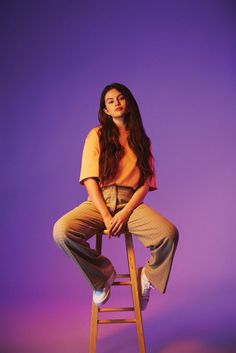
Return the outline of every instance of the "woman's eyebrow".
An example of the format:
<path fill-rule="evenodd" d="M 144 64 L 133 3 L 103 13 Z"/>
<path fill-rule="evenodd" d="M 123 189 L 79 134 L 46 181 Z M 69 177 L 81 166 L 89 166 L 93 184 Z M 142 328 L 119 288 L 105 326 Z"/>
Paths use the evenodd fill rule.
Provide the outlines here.
<path fill-rule="evenodd" d="M 115 99 L 113 97 L 110 97 L 106 98 L 106 100 L 113 99 Z M 123 94 L 120 94 L 116 97 L 123 96 Z"/>

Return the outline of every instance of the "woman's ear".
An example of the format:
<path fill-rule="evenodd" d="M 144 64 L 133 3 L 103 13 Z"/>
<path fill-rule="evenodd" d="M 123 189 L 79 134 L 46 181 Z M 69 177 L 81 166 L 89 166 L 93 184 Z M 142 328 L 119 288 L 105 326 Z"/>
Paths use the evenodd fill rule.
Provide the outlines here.
<path fill-rule="evenodd" d="M 108 116 L 109 114 L 106 108 L 103 108 L 103 110 Z"/>

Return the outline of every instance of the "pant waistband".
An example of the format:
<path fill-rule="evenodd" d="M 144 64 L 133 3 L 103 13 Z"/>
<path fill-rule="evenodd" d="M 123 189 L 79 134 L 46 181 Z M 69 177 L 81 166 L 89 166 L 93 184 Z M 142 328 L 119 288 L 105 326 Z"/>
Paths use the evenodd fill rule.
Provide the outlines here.
<path fill-rule="evenodd" d="M 101 187 L 101 189 L 102 191 L 110 188 L 116 188 L 118 190 L 126 190 L 133 191 L 134 193 L 134 189 L 132 187 L 124 186 L 113 184 L 111 185 Z"/>
<path fill-rule="evenodd" d="M 114 212 L 119 204 L 127 203 L 132 196 L 134 192 L 134 189 L 130 187 L 115 185 L 116 184 L 113 185 L 105 186 L 101 188 L 102 193 L 105 201 L 107 205 L 111 212 Z M 90 197 L 88 197 L 88 201 L 91 201 Z"/>
<path fill-rule="evenodd" d="M 127 203 L 132 196 L 134 192 L 133 188 L 129 187 L 121 186 L 117 185 L 113 184 L 115 185 L 106 186 L 102 188 L 102 193 L 106 203 L 111 212 L 113 212 L 117 209 L 118 205 L 122 204 Z"/>

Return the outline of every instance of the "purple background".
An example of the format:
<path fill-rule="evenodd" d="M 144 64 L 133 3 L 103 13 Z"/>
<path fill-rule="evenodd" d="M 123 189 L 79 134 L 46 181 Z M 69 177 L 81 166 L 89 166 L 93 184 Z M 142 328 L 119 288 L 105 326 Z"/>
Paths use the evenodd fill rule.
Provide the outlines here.
<path fill-rule="evenodd" d="M 1 302 L 2 308 L 1 353 L 87 353 L 88 347 L 91 300 L 91 291 L 77 267 L 54 244 L 52 236 L 53 223 L 63 214 L 86 198 L 85 189 L 78 184 L 82 146 L 87 132 L 97 124 L 98 103 L 101 91 L 106 84 L 116 81 L 128 86 L 138 101 L 146 130 L 152 141 L 160 190 L 148 195 L 146 201 L 177 225 L 181 234 L 167 293 L 163 295 L 153 291 L 147 310 L 143 314 L 147 353 L 231 353 L 236 351 L 235 329 L 236 325 L 235 309 L 235 182 L 236 178 L 235 155 L 235 114 L 236 110 L 235 63 L 235 1 L 224 0 L 174 1 L 64 1 L 5 1 L 0 4 L 1 46 L 1 126 L 2 136 L 1 225 Z M 130 325 L 100 326 L 98 353 L 129 353 L 137 351 L 135 326 Z M 104 252 L 113 259 L 117 268 L 122 268 L 125 256 L 122 240 L 113 239 L 111 243 L 105 242 Z M 127 302 L 125 289 L 114 288 L 110 303 Z M 135 241 L 137 265 L 141 265 L 147 259 L 148 251 Z"/>

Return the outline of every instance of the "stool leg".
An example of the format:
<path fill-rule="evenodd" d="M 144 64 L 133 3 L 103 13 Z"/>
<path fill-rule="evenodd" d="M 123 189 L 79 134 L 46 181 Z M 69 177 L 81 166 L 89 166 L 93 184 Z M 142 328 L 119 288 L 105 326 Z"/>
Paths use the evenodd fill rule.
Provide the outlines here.
<path fill-rule="evenodd" d="M 138 338 L 139 349 L 139 353 L 146 353 L 143 328 L 142 318 L 140 306 L 140 302 L 138 289 L 138 285 L 136 267 L 134 254 L 133 243 L 132 234 L 128 233 L 126 234 L 125 235 L 127 256 L 129 268 L 131 283 L 132 293 L 136 323 L 137 334 Z"/>
<path fill-rule="evenodd" d="M 92 302 L 92 312 L 91 316 L 90 333 L 90 334 L 89 353 L 96 353 L 97 334 L 98 330 L 98 323 L 97 325 L 98 317 L 98 306 Z M 96 234 L 96 250 L 100 253 L 101 253 L 102 245 L 102 234 Z"/>
<path fill-rule="evenodd" d="M 98 307 L 93 303 L 92 304 L 92 313 L 91 317 L 90 332 L 90 340 L 89 349 L 89 353 L 96 353 L 96 349 L 97 333 L 98 330 L 97 329 L 98 311 Z"/>

